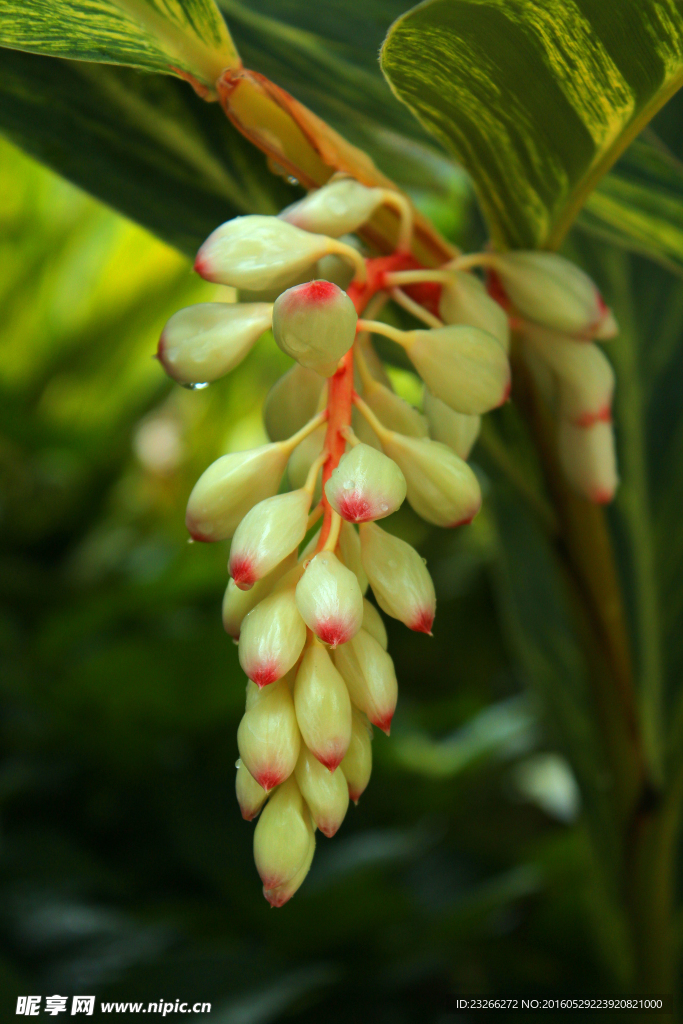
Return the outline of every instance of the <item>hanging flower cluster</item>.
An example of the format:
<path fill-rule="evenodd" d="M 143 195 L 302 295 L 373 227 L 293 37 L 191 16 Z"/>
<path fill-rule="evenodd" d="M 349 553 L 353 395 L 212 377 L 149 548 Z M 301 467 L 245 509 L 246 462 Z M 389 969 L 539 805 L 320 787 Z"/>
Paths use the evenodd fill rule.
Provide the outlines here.
<path fill-rule="evenodd" d="M 558 395 L 562 460 L 572 481 L 598 501 L 615 486 L 609 417 L 612 380 L 608 365 L 590 339 L 614 333 L 614 321 L 591 282 L 570 263 L 552 254 L 527 253 L 463 255 L 436 270 L 422 267 L 411 253 L 412 217 L 409 202 L 399 193 L 338 177 L 276 217 L 243 216 L 219 226 L 201 247 L 194 268 L 209 281 L 234 286 L 254 299 L 236 304 L 206 303 L 180 310 L 167 322 L 157 354 L 168 374 L 185 386 L 205 385 L 232 370 L 267 328 L 295 364 L 272 388 L 263 411 L 271 444 L 221 457 L 200 477 L 189 498 L 186 522 L 193 539 L 231 542 L 223 616 L 226 631 L 239 643 L 239 660 L 248 678 L 245 712 L 238 730 L 237 797 L 245 820 L 260 815 L 254 834 L 255 861 L 269 903 L 281 907 L 301 885 L 313 858 L 316 828 L 329 838 L 339 829 L 351 800 L 357 802 L 370 779 L 372 727 L 389 733 L 397 699 L 397 683 L 382 617 L 365 595 L 369 585 L 381 610 L 414 630 L 430 634 L 437 600 L 424 559 L 410 546 L 377 524 L 407 500 L 428 523 L 452 527 L 471 522 L 482 502 L 478 479 L 465 461 L 478 434 L 481 415 L 505 402 L 510 392 L 510 316 L 522 333 L 526 357 L 551 396 Z M 396 395 L 370 340 L 373 333 L 387 336 L 402 347 L 425 385 L 423 415 Z M 366 259 L 352 237 L 382 205 L 395 209 L 401 222 L 395 253 Z M 405 308 L 424 326 L 405 332 L 373 318 L 389 300 Z M 471 268 L 485 266 L 494 298 Z M 290 490 L 280 490 L 285 471 Z"/>

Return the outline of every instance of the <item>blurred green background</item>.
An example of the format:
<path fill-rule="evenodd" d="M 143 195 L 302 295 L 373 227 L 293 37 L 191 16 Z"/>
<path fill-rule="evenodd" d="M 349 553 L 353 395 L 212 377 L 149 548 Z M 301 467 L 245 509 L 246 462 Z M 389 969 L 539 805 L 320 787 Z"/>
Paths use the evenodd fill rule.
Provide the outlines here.
<path fill-rule="evenodd" d="M 583 994 L 613 986 L 620 956 L 596 881 L 576 783 L 538 694 L 546 687 L 569 720 L 582 688 L 582 668 L 546 547 L 532 526 L 539 506 L 538 471 L 520 420 L 510 406 L 491 417 L 473 460 L 485 486 L 485 509 L 470 527 L 453 532 L 434 530 L 405 510 L 389 526 L 422 549 L 435 579 L 439 603 L 433 640 L 387 622 L 401 691 L 391 738 L 375 735 L 372 784 L 332 841 L 320 836 L 311 876 L 289 905 L 273 912 L 263 899 L 251 852 L 253 826 L 242 821 L 234 796 L 235 735 L 244 704 L 244 678 L 220 620 L 228 545 L 187 544 L 183 509 L 193 482 L 214 457 L 264 440 L 260 414 L 264 395 L 289 363 L 267 335 L 234 374 L 205 390 L 186 391 L 168 382 L 153 355 L 164 320 L 177 308 L 217 294 L 191 272 L 190 260 L 0 141 L 0 663 L 1 689 L 0 982 L 9 1020 L 19 993 L 94 993 L 103 999 L 211 1001 L 211 1020 L 227 1024 L 455 1021 L 454 994 Z M 666 599 L 662 637 L 680 637 L 681 388 L 676 382 L 683 317 L 683 288 L 677 275 L 578 232 L 569 245 L 615 303 L 624 332 L 611 351 L 620 377 L 618 435 L 624 484 L 612 516 L 624 577 L 633 583 L 629 608 L 636 646 L 641 640 L 643 580 Z M 447 234 L 466 245 L 482 243 L 483 229 L 463 179 L 455 172 L 437 188 L 413 193 Z M 666 671 L 676 679 L 680 639 L 668 648 Z M 676 109 L 660 117 L 661 130 L 676 137 Z M 600 776 L 589 756 L 585 774 Z"/>

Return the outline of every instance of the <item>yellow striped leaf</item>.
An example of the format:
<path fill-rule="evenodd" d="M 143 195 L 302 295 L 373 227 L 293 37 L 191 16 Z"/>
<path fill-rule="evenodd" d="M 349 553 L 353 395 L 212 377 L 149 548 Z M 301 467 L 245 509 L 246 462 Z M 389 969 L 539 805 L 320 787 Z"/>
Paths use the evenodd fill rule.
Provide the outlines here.
<path fill-rule="evenodd" d="M 595 185 L 632 139 L 683 82 L 683 0 L 496 0 L 429 0 L 402 16 L 391 28 L 382 51 L 382 68 L 396 94 L 471 174 L 496 244 L 527 248 L 557 245 Z"/>

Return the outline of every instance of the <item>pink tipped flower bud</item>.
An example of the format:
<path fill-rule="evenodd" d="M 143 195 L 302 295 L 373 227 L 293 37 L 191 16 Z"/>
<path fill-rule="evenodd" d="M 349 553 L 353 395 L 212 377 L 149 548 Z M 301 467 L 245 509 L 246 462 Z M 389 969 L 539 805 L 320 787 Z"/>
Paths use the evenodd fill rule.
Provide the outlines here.
<path fill-rule="evenodd" d="M 509 363 L 504 348 L 494 336 L 475 327 L 463 326 L 447 326 L 430 330 L 418 330 L 406 333 L 406 352 L 430 391 L 456 411 L 472 415 L 486 412 L 503 404 L 509 396 L 511 379 Z"/>
<path fill-rule="evenodd" d="M 578 343 L 573 339 L 528 324 L 524 334 L 537 356 L 546 362 L 556 376 L 559 395 L 560 415 L 578 426 L 586 427 L 598 421 L 610 422 L 612 398 L 615 384 L 614 371 L 602 351 L 594 343 Z"/>
<path fill-rule="evenodd" d="M 357 708 L 365 713 L 373 724 L 389 735 L 391 723 L 397 702 L 398 693 L 397 682 L 393 662 L 390 656 L 372 636 L 361 629 L 351 641 L 337 648 L 334 655 L 335 663 L 347 685 L 352 702 Z"/>
<path fill-rule="evenodd" d="M 438 442 L 425 439 L 414 439 L 393 433 L 382 440 L 384 451 L 402 468 L 407 484 L 407 498 L 414 510 L 425 520 L 439 526 L 453 527 L 470 523 L 481 507 L 481 493 L 478 481 L 470 467 L 449 448 Z"/>
<path fill-rule="evenodd" d="M 263 895 L 272 907 L 280 907 L 289 901 L 302 885 L 310 869 L 314 855 L 316 846 L 313 826 L 311 822 L 309 838 L 309 849 L 301 866 L 291 879 L 279 886 L 274 888 L 263 887 Z"/>
<path fill-rule="evenodd" d="M 295 779 L 290 778 L 278 788 L 266 805 L 257 824 L 254 835 L 254 859 L 265 890 L 276 888 L 290 881 L 304 865 L 310 849 L 312 828 L 309 813 Z"/>
<path fill-rule="evenodd" d="M 272 306 L 262 303 L 247 304 L 203 303 L 181 309 L 169 319 L 160 338 L 157 355 L 168 375 L 181 384 L 212 382 L 226 374 L 241 362 L 259 338 L 271 325 Z"/>
<path fill-rule="evenodd" d="M 327 769 L 334 772 L 346 753 L 351 737 L 351 705 L 347 688 L 341 675 L 334 665 L 327 650 L 321 644 L 313 643 L 306 651 L 297 673 L 294 688 L 294 701 L 298 725 L 306 746 Z"/>
<path fill-rule="evenodd" d="M 263 416 L 267 433 L 272 441 L 284 441 L 304 426 L 317 412 L 322 391 L 325 385 L 322 377 L 310 369 L 295 363 L 272 387 L 265 400 Z"/>
<path fill-rule="evenodd" d="M 224 595 L 222 610 L 223 625 L 229 636 L 236 640 L 239 638 L 242 621 L 251 610 L 270 593 L 275 585 L 282 576 L 296 565 L 297 559 L 297 554 L 295 550 L 273 569 L 271 573 L 259 580 L 247 591 L 239 589 L 232 578 L 229 582 Z"/>
<path fill-rule="evenodd" d="M 430 634 L 436 610 L 436 598 L 433 583 L 424 561 L 415 549 L 404 541 L 388 533 L 374 524 L 364 524 L 360 530 L 363 564 L 378 603 L 386 613 L 400 620 L 411 629 Z"/>
<path fill-rule="evenodd" d="M 369 782 L 372 770 L 372 728 L 366 715 L 354 708 L 352 715 L 352 730 L 351 739 L 347 753 L 340 766 L 348 785 L 349 797 L 356 805 Z"/>
<path fill-rule="evenodd" d="M 297 662 L 306 641 L 306 627 L 297 608 L 294 587 L 284 585 L 259 603 L 243 620 L 239 640 L 239 657 L 240 663 L 247 676 L 261 688 L 281 678 Z"/>
<path fill-rule="evenodd" d="M 439 313 L 442 320 L 449 325 L 468 325 L 487 332 L 495 337 L 507 352 L 510 344 L 510 330 L 507 314 L 499 304 L 489 296 L 482 282 L 474 274 L 461 271 L 452 271 L 452 281 L 443 284 L 439 306 Z"/>
<path fill-rule="evenodd" d="M 430 435 L 434 440 L 446 445 L 454 451 L 461 459 L 466 460 L 479 434 L 481 426 L 481 417 L 456 412 L 425 388 L 424 393 L 424 409 L 429 423 Z"/>
<path fill-rule="evenodd" d="M 349 796 L 347 781 L 341 771 L 329 772 L 307 748 L 303 746 L 295 771 L 295 778 L 316 826 L 329 838 L 337 832 L 343 821 L 348 808 Z"/>
<path fill-rule="evenodd" d="M 238 759 L 236 766 L 237 770 L 236 779 L 236 795 L 243 819 L 249 821 L 253 820 L 259 813 L 268 796 L 266 790 L 256 782 L 247 769 L 242 760 Z"/>
<path fill-rule="evenodd" d="M 344 563 L 356 576 L 362 594 L 366 593 L 368 586 L 368 579 L 362 566 L 359 534 L 351 524 L 343 519 L 339 537 L 339 552 Z"/>
<path fill-rule="evenodd" d="M 374 638 L 386 652 L 388 646 L 388 640 L 386 628 L 380 614 L 373 604 L 367 598 L 363 598 L 363 613 L 362 628 Z"/>
<path fill-rule="evenodd" d="M 300 737 L 292 696 L 286 679 L 282 680 L 259 692 L 252 685 L 252 695 L 238 728 L 237 739 L 240 757 L 253 779 L 268 793 L 290 776 L 294 770 L 300 752 Z"/>
<path fill-rule="evenodd" d="M 202 245 L 196 257 L 195 270 L 206 280 L 247 290 L 258 291 L 288 286 L 325 254 L 339 250 L 339 243 L 322 235 L 310 234 L 275 217 L 258 215 L 249 215 L 231 219 L 215 230 Z"/>
<path fill-rule="evenodd" d="M 299 363 L 326 377 L 332 376 L 336 371 L 339 361 L 352 345 L 356 334 L 357 313 L 349 296 L 336 285 L 326 281 L 314 281 L 288 289 L 280 295 L 273 306 L 273 334 L 279 347 Z"/>
<path fill-rule="evenodd" d="M 300 614 L 306 624 L 321 641 L 334 647 L 351 639 L 361 626 L 363 615 L 363 599 L 356 576 L 330 551 L 320 551 L 309 563 L 296 587 L 296 603 Z"/>
<path fill-rule="evenodd" d="M 616 322 L 592 280 L 574 264 L 555 253 L 536 251 L 518 251 L 491 255 L 488 264 L 495 270 L 506 293 L 518 311 L 526 318 L 553 329 L 570 334 L 606 338 L 616 333 Z"/>
<path fill-rule="evenodd" d="M 590 501 L 599 504 L 609 503 L 613 499 L 618 483 L 618 479 L 613 430 L 610 422 L 598 422 L 587 428 L 577 426 L 561 419 L 559 427 L 559 456 L 562 467 L 569 481 L 578 492 Z"/>
<path fill-rule="evenodd" d="M 228 566 L 229 572 L 240 589 L 248 589 L 257 581 L 269 573 L 292 551 L 297 548 L 306 534 L 311 494 L 303 488 L 284 494 L 275 495 L 256 504 L 239 523 L 232 541 Z"/>
<path fill-rule="evenodd" d="M 332 508 L 346 521 L 357 523 L 384 518 L 398 509 L 406 497 L 406 482 L 400 467 L 384 454 L 365 444 L 359 443 L 342 456 L 325 487 L 325 494 Z"/>
<path fill-rule="evenodd" d="M 385 191 L 378 188 L 369 188 L 352 178 L 339 178 L 330 182 L 284 210 L 279 214 L 280 218 L 306 231 L 319 233 L 337 238 L 345 234 L 353 233 L 367 221 L 384 200 Z"/>
<path fill-rule="evenodd" d="M 195 540 L 206 541 L 220 541 L 231 537 L 244 517 L 252 507 L 277 491 L 289 456 L 289 450 L 285 445 L 277 443 L 262 446 L 248 451 L 234 453 L 223 456 L 210 465 L 198 480 L 189 497 L 186 514 L 187 529 Z"/>

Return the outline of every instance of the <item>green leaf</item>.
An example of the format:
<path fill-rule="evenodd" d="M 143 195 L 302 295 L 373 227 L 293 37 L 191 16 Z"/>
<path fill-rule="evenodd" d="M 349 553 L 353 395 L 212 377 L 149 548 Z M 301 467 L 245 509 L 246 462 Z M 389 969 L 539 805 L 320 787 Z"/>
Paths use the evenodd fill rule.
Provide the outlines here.
<path fill-rule="evenodd" d="M 0 32 L 0 45 L 11 48 L 44 55 L 125 65 L 150 71 L 185 74 L 210 89 L 226 67 L 235 65 L 239 60 L 222 17 L 212 0 L 27 0 L 4 0 Z"/>
<path fill-rule="evenodd" d="M 391 27 L 381 55 L 382 68 L 396 94 L 411 108 L 418 118 L 470 171 L 494 239 L 498 245 L 527 248 L 556 246 L 597 182 L 631 141 L 683 81 L 683 3 L 679 0 L 621 0 L 617 9 L 603 0 L 430 0 L 407 13 Z"/>
<path fill-rule="evenodd" d="M 611 241 L 622 248 L 648 256 L 675 272 L 683 274 L 683 167 L 677 159 L 664 149 L 637 140 L 630 146 L 613 171 L 606 175 L 588 199 L 577 220 L 577 225 L 586 232 Z"/>
<path fill-rule="evenodd" d="M 254 212 L 273 214 L 297 196 L 290 186 L 269 171 L 264 157 L 230 125 L 218 105 L 202 102 L 185 84 L 168 77 L 146 75 L 133 70 L 37 56 L 16 51 L 3 51 L 0 67 L 0 128 L 17 144 L 71 180 L 140 223 L 188 254 L 193 254 L 214 227 L 235 215 Z"/>

